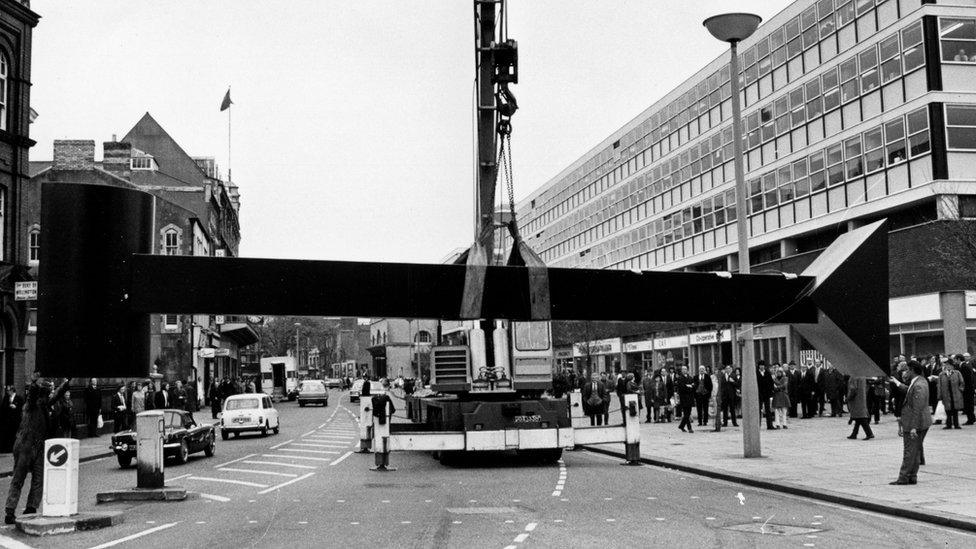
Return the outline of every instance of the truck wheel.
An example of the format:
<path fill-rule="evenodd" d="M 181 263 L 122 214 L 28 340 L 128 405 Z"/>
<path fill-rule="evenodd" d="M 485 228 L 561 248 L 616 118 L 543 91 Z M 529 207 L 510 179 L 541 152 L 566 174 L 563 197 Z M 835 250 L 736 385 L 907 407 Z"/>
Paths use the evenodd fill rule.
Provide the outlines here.
<path fill-rule="evenodd" d="M 126 455 L 117 455 L 118 462 L 121 468 L 127 468 L 131 466 L 132 456 Z"/>

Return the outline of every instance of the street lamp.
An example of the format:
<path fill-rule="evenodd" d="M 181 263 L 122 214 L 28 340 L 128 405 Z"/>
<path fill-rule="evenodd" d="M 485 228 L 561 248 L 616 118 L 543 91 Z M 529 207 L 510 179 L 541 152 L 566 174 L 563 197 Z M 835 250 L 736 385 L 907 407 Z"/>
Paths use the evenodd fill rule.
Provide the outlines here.
<path fill-rule="evenodd" d="M 739 274 L 750 274 L 750 266 L 748 240 L 747 193 L 745 180 L 742 145 L 743 135 L 742 131 L 737 44 L 752 35 L 762 20 L 758 15 L 743 13 L 728 13 L 709 17 L 702 23 L 713 37 L 730 44 L 730 75 L 732 107 L 733 140 L 736 200 L 737 206 L 738 258 Z M 740 328 L 742 347 L 741 359 L 742 383 L 743 446 L 745 458 L 761 457 L 759 409 L 754 405 L 759 401 L 755 365 L 752 323 L 742 323 Z"/>
<path fill-rule="evenodd" d="M 294 324 L 296 331 L 295 335 L 296 345 L 295 351 L 296 359 L 296 373 L 300 366 L 301 361 L 300 350 L 300 341 L 299 330 L 301 326 L 301 323 L 297 322 Z"/>

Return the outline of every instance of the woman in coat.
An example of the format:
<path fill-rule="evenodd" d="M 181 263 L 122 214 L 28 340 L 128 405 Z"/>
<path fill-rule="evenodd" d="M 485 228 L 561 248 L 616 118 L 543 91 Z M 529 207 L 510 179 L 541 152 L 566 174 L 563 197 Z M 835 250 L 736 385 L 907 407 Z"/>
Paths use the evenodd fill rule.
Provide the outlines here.
<path fill-rule="evenodd" d="M 944 429 L 949 429 L 953 428 L 960 429 L 958 418 L 959 411 L 963 409 L 963 379 L 961 374 L 950 361 L 945 364 L 938 378 L 938 395 L 944 405 L 946 413 L 946 421 Z"/>
<path fill-rule="evenodd" d="M 854 422 L 854 427 L 849 439 L 856 439 L 860 428 L 864 428 L 865 440 L 874 438 L 869 419 L 870 417 L 867 404 L 868 392 L 868 387 L 866 377 L 857 376 L 850 379 L 848 388 L 847 397 L 851 420 Z"/>
<path fill-rule="evenodd" d="M 788 393 L 789 389 L 789 379 L 782 367 L 777 367 L 773 380 L 772 406 L 775 418 L 774 423 L 775 429 L 787 429 L 787 412 L 790 407 L 790 401 Z"/>

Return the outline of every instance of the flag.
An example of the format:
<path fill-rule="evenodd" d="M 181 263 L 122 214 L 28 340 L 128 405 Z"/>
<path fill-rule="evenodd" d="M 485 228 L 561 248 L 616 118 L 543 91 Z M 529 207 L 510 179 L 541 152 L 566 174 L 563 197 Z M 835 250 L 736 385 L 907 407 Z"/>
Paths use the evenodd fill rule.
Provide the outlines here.
<path fill-rule="evenodd" d="M 230 89 L 228 89 L 221 103 L 220 110 L 221 111 L 227 110 L 233 103 L 230 96 Z"/>

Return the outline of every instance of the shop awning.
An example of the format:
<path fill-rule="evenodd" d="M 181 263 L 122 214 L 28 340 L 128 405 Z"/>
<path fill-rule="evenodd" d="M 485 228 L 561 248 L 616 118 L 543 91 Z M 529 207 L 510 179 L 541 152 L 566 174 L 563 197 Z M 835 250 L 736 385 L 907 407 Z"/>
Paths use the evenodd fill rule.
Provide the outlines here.
<path fill-rule="evenodd" d="M 221 335 L 229 338 L 238 344 L 239 347 L 245 347 L 259 341 L 259 338 L 255 330 L 248 323 L 232 323 L 230 324 L 224 324 L 220 326 L 220 331 Z"/>

